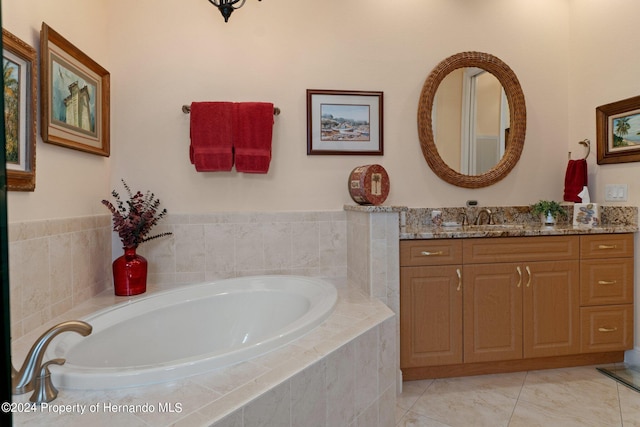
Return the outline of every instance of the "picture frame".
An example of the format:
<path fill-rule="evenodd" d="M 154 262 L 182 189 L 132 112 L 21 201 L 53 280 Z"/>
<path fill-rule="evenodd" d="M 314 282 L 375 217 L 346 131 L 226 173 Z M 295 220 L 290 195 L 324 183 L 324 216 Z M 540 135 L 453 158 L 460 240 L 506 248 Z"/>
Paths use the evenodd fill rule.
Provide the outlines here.
<path fill-rule="evenodd" d="M 377 91 L 319 90 L 307 89 L 307 155 L 383 155 L 383 92 Z"/>
<path fill-rule="evenodd" d="M 37 92 L 37 53 L 35 49 L 8 31 L 3 28 L 2 32 L 3 50 L 3 63 L 5 108 L 4 115 L 5 120 L 6 156 L 6 171 L 7 189 L 13 191 L 35 191 L 36 176 Z"/>
<path fill-rule="evenodd" d="M 632 162 L 640 161 L 640 95 L 601 106 L 596 108 L 597 155 L 597 164 L 608 164 Z"/>
<path fill-rule="evenodd" d="M 41 31 L 41 62 L 40 78 L 41 82 L 41 135 L 45 142 L 106 157 L 110 156 L 110 73 L 50 27 L 43 21 Z"/>

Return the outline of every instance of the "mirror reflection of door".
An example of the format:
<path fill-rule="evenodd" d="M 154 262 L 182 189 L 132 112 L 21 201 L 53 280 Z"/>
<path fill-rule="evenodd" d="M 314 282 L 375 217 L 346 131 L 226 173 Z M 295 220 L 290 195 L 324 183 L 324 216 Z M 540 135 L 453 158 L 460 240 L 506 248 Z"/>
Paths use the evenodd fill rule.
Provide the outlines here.
<path fill-rule="evenodd" d="M 470 175 L 479 175 L 488 171 L 498 163 L 504 154 L 509 124 L 509 111 L 505 93 L 500 83 L 494 75 L 479 68 L 462 68 L 452 71 L 438 86 L 432 113 L 434 137 L 438 151 L 442 158 L 451 168 L 460 173 Z"/>

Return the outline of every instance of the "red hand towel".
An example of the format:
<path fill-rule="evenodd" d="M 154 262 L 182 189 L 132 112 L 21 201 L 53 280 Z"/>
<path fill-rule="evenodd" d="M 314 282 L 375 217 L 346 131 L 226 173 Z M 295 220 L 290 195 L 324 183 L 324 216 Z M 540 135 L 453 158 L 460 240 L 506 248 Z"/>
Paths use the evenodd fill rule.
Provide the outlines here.
<path fill-rule="evenodd" d="M 585 159 L 578 160 L 569 160 L 566 172 L 565 178 L 564 201 L 578 202 L 578 203 L 583 201 L 578 195 L 582 190 L 584 186 L 587 186 L 587 164 Z"/>
<path fill-rule="evenodd" d="M 191 162 L 199 172 L 210 171 L 228 171 L 232 169 L 233 163 L 233 121 L 234 107 L 232 102 L 195 102 L 191 104 L 190 119 L 190 134 L 191 138 L 190 153 Z"/>
<path fill-rule="evenodd" d="M 270 165 L 273 124 L 273 115 L 274 111 L 272 103 L 249 102 L 236 104 L 236 127 L 234 143 L 235 151 L 235 164 L 237 172 L 260 173 L 267 173 Z"/>

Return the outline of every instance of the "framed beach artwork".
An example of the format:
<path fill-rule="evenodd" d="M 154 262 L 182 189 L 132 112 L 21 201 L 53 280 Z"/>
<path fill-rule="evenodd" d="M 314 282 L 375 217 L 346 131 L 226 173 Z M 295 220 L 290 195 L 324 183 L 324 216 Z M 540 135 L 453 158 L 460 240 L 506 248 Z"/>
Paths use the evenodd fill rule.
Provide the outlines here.
<path fill-rule="evenodd" d="M 43 22 L 41 30 L 41 70 L 40 74 L 41 84 L 41 134 L 45 142 L 103 156 L 110 156 L 110 73 Z"/>
<path fill-rule="evenodd" d="M 634 162 L 640 161 L 640 96 L 635 97 L 597 107 L 596 112 L 597 148 L 597 164 L 603 164 Z"/>
<path fill-rule="evenodd" d="M 307 155 L 383 155 L 383 92 L 324 90 L 314 90 L 308 89 L 307 94 Z"/>
<path fill-rule="evenodd" d="M 2 32 L 3 50 L 4 102 L 4 117 L 5 121 L 7 190 L 24 191 L 35 191 L 35 166 L 36 134 L 37 82 L 36 71 L 37 55 L 36 50 L 3 28 Z"/>

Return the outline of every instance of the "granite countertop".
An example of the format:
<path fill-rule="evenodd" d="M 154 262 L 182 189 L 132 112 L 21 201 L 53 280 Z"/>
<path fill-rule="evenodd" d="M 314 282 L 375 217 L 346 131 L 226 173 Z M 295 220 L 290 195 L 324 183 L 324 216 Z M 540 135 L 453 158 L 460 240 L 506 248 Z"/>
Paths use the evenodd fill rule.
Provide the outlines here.
<path fill-rule="evenodd" d="M 588 234 L 633 233 L 638 231 L 638 225 L 605 225 L 597 227 L 582 227 L 565 224 L 552 227 L 535 224 L 514 224 L 512 225 L 505 224 L 501 225 L 463 226 L 444 227 L 446 226 L 400 227 L 400 240 L 427 239 L 468 238 L 491 237 L 513 237 L 536 236 L 579 235 Z"/>
<path fill-rule="evenodd" d="M 573 226 L 574 203 L 567 203 L 562 206 L 567 215 L 554 226 L 543 226 L 538 216 L 532 215 L 530 206 L 490 206 L 415 208 L 400 206 L 345 205 L 343 210 L 370 214 L 389 213 L 398 213 L 399 227 L 399 236 L 400 240 L 496 237 L 514 237 L 628 233 L 638 232 L 638 208 L 634 206 L 599 206 L 600 226 Z M 463 217 L 472 223 L 477 219 L 481 211 L 488 211 L 496 225 L 461 225 Z M 439 226 L 434 225 L 431 215 L 434 210 L 440 211 L 443 225 Z"/>

